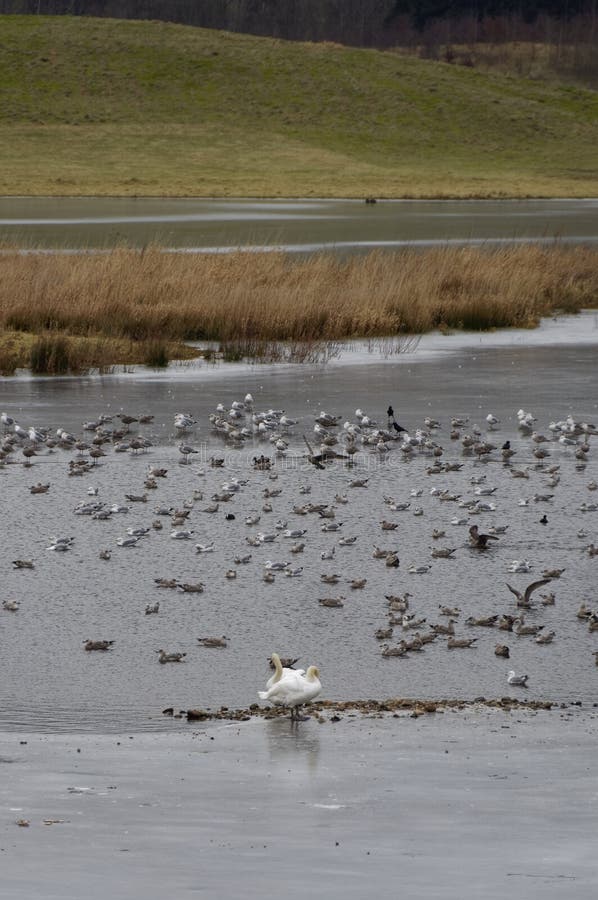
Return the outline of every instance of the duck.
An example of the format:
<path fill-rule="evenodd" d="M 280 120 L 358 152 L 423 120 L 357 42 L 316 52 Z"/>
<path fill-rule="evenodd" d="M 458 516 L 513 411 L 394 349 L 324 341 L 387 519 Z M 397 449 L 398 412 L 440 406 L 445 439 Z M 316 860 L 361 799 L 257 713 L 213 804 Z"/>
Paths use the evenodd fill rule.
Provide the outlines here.
<path fill-rule="evenodd" d="M 300 709 L 304 704 L 313 700 L 321 693 L 322 688 L 318 666 L 310 665 L 305 673 L 301 673 L 297 670 L 289 670 L 267 690 L 257 692 L 260 700 L 269 702 L 276 706 L 291 708 L 291 721 L 301 721 L 299 713 Z"/>

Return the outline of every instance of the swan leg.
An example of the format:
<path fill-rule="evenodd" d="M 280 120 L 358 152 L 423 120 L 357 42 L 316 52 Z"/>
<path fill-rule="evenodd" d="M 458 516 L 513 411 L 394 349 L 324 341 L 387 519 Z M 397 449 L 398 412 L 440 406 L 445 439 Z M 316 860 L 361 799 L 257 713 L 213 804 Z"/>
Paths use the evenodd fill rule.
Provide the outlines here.
<path fill-rule="evenodd" d="M 296 714 L 291 716 L 292 720 L 296 722 L 307 721 L 310 719 L 310 716 L 304 716 L 300 715 L 300 711 L 303 705 L 299 705 L 291 712 Z"/>

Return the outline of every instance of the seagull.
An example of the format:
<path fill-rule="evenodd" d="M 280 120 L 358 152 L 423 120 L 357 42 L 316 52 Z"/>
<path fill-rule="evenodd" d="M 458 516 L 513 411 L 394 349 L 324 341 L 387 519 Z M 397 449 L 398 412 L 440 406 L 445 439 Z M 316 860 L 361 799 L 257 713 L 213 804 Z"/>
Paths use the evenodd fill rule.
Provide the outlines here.
<path fill-rule="evenodd" d="M 178 447 L 179 451 L 183 456 L 184 462 L 188 464 L 189 455 L 191 454 L 198 453 L 199 451 L 186 444 L 180 444 Z"/>
<path fill-rule="evenodd" d="M 287 529 L 283 531 L 283 537 L 288 538 L 296 539 L 300 538 L 307 533 L 307 529 Z"/>
<path fill-rule="evenodd" d="M 169 653 L 161 649 L 156 651 L 159 655 L 159 663 L 164 664 L 168 662 L 183 662 L 186 655 L 186 652 L 173 652 Z"/>
<path fill-rule="evenodd" d="M 135 547 L 140 539 L 140 536 L 132 536 L 118 538 L 116 542 L 118 546 L 125 547 Z"/>
<path fill-rule="evenodd" d="M 87 651 L 108 651 L 115 641 L 109 640 L 96 640 L 84 639 L 84 649 Z"/>
<path fill-rule="evenodd" d="M 228 645 L 228 639 L 225 635 L 219 638 L 215 637 L 211 637 L 197 638 L 198 642 L 202 644 L 204 647 L 211 648 L 226 648 Z"/>
<path fill-rule="evenodd" d="M 483 550 L 487 549 L 489 540 L 498 540 L 497 535 L 489 534 L 479 533 L 478 526 L 474 524 L 469 529 L 470 538 L 469 539 L 470 544 L 477 549 Z"/>
<path fill-rule="evenodd" d="M 528 585 L 524 592 L 522 592 L 507 583 L 506 586 L 517 598 L 517 606 L 529 607 L 531 604 L 530 599 L 533 592 L 540 587 L 551 582 L 551 578 L 544 578 Z"/>
<path fill-rule="evenodd" d="M 508 571 L 512 573 L 530 573 L 532 566 L 530 560 L 514 560 L 508 567 Z"/>
<path fill-rule="evenodd" d="M 318 470 L 324 470 L 323 460 L 327 458 L 323 453 L 318 454 L 314 454 L 313 450 L 306 437 L 302 435 L 309 452 L 307 456 L 308 461 L 315 466 Z"/>
<path fill-rule="evenodd" d="M 215 545 L 213 541 L 211 544 L 196 544 L 196 549 L 197 553 L 204 553 L 213 552 Z"/>

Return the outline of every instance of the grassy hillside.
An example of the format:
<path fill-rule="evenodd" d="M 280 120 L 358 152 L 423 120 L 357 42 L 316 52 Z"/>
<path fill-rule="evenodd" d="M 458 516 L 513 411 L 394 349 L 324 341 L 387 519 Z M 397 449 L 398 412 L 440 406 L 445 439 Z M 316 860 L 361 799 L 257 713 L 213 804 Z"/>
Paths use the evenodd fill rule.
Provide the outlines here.
<path fill-rule="evenodd" d="M 159 23 L 78 18 L 0 16 L 0 194 L 61 194 L 273 196 L 585 196 L 598 194 L 598 94 L 589 90 L 545 84 L 392 54 L 323 44 L 298 44 Z"/>

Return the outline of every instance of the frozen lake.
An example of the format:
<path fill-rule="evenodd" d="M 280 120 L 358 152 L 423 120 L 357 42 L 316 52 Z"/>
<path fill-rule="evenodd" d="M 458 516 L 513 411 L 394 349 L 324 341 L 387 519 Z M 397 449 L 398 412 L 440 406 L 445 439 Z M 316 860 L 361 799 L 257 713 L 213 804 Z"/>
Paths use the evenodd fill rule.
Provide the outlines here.
<path fill-rule="evenodd" d="M 426 247 L 453 243 L 489 245 L 551 241 L 594 244 L 598 238 L 598 199 L 423 201 L 380 201 L 373 205 L 355 200 L 239 200 L 144 198 L 6 198 L 0 198 L 0 243 L 28 248 L 109 248 L 118 245 L 142 247 L 150 243 L 197 252 L 211 252 L 242 248 L 257 250 L 280 247 L 290 252 L 338 251 L 347 253 L 367 251 L 376 248 Z"/>
<path fill-rule="evenodd" d="M 535 331 L 425 337 L 409 352 L 385 357 L 360 345 L 348 347 L 326 365 L 245 366 L 198 363 L 171 366 L 166 372 L 138 371 L 100 377 L 45 379 L 26 375 L 1 380 L 1 408 L 24 427 L 63 428 L 89 442 L 83 423 L 102 414 L 154 414 L 152 424 L 132 427 L 153 444 L 145 453 L 116 452 L 106 443 L 106 457 L 81 478 L 67 474 L 77 451 L 42 446 L 28 468 L 18 447 L 0 470 L 5 519 L 3 550 L 4 599 L 20 601 L 17 612 L 0 609 L 3 650 L 0 662 L 0 727 L 10 730 L 108 731 L 174 728 L 178 724 L 160 715 L 163 707 L 249 706 L 268 676 L 266 661 L 273 649 L 320 666 L 325 699 L 508 696 L 531 699 L 596 702 L 598 673 L 593 656 L 598 638 L 575 614 L 582 600 L 595 609 L 596 560 L 583 549 L 598 539 L 598 493 L 589 489 L 598 476 L 594 447 L 583 466 L 573 447 L 549 440 L 550 457 L 539 467 L 532 454 L 533 442 L 517 429 L 517 409 L 531 410 L 538 430 L 552 439 L 549 423 L 568 418 L 593 423 L 597 421 L 596 315 L 586 312 L 578 317 L 549 320 Z M 319 471 L 305 460 L 304 433 L 315 444 L 314 419 L 323 408 L 351 423 L 359 407 L 385 427 L 388 403 L 412 435 L 428 415 L 441 423 L 429 436 L 442 450 L 441 463 L 462 463 L 461 470 L 427 474 L 436 457 L 417 451 L 408 459 L 394 442 L 386 454 L 360 444 L 351 469 L 338 459 Z M 427 621 L 418 630 L 445 621 L 438 604 L 457 606 L 456 636 L 478 638 L 471 650 L 448 650 L 443 637 L 404 658 L 384 659 L 374 632 L 388 623 L 387 595 L 400 595 L 410 592 L 410 611 Z M 285 457 L 277 458 L 268 434 L 233 448 L 211 429 L 209 416 L 220 402 L 227 408 L 251 391 L 255 410 L 282 409 L 298 423 L 280 431 L 289 445 Z M 554 642 L 543 647 L 530 637 L 464 623 L 467 618 L 517 612 L 506 582 L 521 590 L 550 567 L 566 570 L 536 594 L 525 621 L 555 632 Z M 468 417 L 462 436 L 478 424 L 483 437 L 499 447 L 508 439 L 517 453 L 505 467 L 498 448 L 481 460 L 463 454 L 462 440 L 449 437 L 451 416 Z M 260 531 L 274 533 L 279 522 L 305 530 L 303 553 L 289 553 L 295 541 L 284 537 L 252 547 L 246 542 Z M 198 452 L 184 465 L 172 419 L 177 412 L 192 412 L 199 426 L 184 438 Z M 191 540 L 172 540 L 170 517 L 156 514 L 157 506 L 180 508 L 187 500 Z M 483 554 L 468 545 L 468 526 L 475 522 L 483 532 L 495 524 L 509 527 Z M 318 514 L 296 515 L 292 507 L 310 502 L 334 507 L 338 533 L 323 533 Z M 130 507 L 102 522 L 74 512 L 79 504 L 93 501 Z M 303 571 L 297 578 L 278 573 L 272 585 L 261 580 L 266 559 L 286 561 Z M 235 478 L 246 483 L 214 513 L 204 512 L 224 483 Z M 205 584 L 203 594 L 158 589 L 155 578 Z M 129 526 L 151 528 L 133 549 L 116 545 Z M 399 551 L 400 567 L 390 568 L 371 555 L 374 545 Z M 474 515 L 458 503 L 478 498 L 495 504 L 497 509 Z M 159 665 L 156 649 L 187 653 L 184 664 Z M 198 636 L 227 635 L 227 649 L 206 649 L 197 643 Z M 528 690 L 508 687 L 506 673 L 510 669 L 529 674 Z M 84 639 L 115 641 L 108 653 L 85 653 Z M 154 490 L 143 487 L 150 466 L 169 470 Z M 74 536 L 70 551 L 48 551 L 53 536 Z M 271 472 L 254 470 L 251 460 L 262 453 L 273 460 Z M 319 598 L 344 596 L 344 608 L 324 608 Z M 508 572 L 513 560 L 529 560 L 529 574 Z M 454 559 L 431 558 L 437 546 L 455 548 Z M 13 570 L 13 559 L 33 560 L 35 569 Z M 494 656 L 496 643 L 509 645 L 510 660 Z M 392 511 L 384 498 L 411 504 L 405 511 Z M 398 625 L 389 644 L 413 636 Z M 214 553 L 197 554 L 195 545 L 214 541 Z M 552 485 L 546 468 L 559 465 L 560 482 Z M 48 493 L 30 494 L 31 485 L 49 482 Z M 426 574 L 409 574 L 410 564 L 431 566 Z M 338 585 L 323 584 L 321 574 L 339 574 Z M 539 594 L 554 591 L 555 605 L 543 605 Z M 489 412 L 501 421 L 494 431 L 486 432 Z M 145 615 L 145 606 L 160 600 L 159 614 Z M 349 579 L 367 578 L 364 589 L 351 589 Z M 483 486 L 497 488 L 488 498 L 473 493 Z M 338 546 L 341 536 L 356 537 L 354 546 Z M 210 466 L 211 456 L 225 458 L 223 469 Z M 334 560 L 322 561 L 321 552 L 335 547 Z M 126 494 L 145 495 L 148 502 L 127 501 Z M 395 531 L 381 530 L 383 519 L 398 524 Z M 350 487 L 355 478 L 368 479 L 366 488 Z M 258 526 L 244 524 L 249 515 L 261 515 Z M 513 478 L 512 469 L 526 470 L 529 478 Z M 441 490 L 460 496 L 443 503 Z M 433 540 L 433 529 L 445 530 L 445 538 Z M 111 549 L 111 560 L 100 559 L 101 549 Z M 467 525 L 451 525 L 455 516 L 466 518 Z M 250 553 L 248 564 L 234 563 Z"/>

